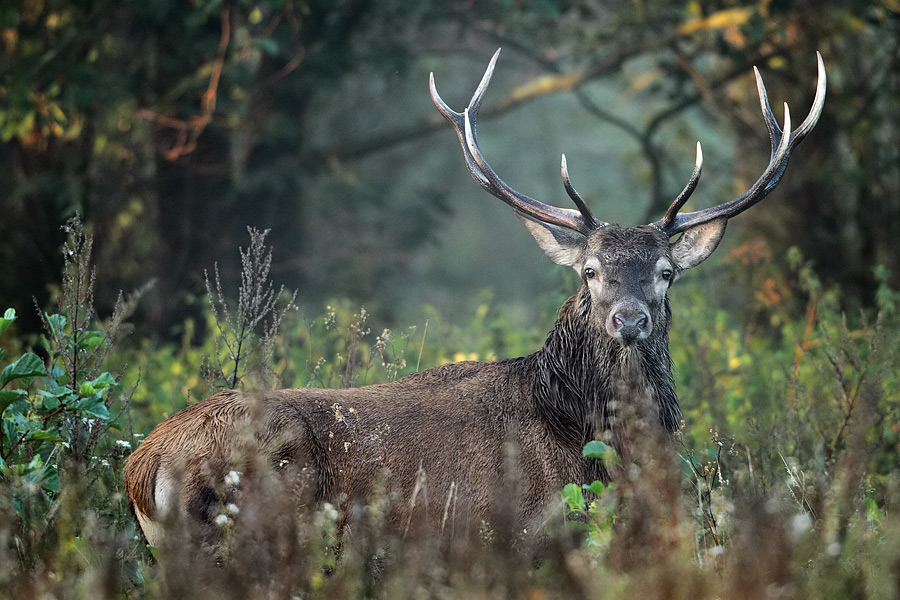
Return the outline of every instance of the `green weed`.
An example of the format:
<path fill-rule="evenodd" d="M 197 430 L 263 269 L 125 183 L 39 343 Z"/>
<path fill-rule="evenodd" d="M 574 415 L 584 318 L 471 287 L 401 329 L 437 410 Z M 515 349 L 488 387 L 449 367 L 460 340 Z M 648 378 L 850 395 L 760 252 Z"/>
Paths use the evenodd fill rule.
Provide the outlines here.
<path fill-rule="evenodd" d="M 544 331 L 513 331 L 489 295 L 467 326 L 450 326 L 432 311 L 425 325 L 392 330 L 373 323 L 364 309 L 335 300 L 319 318 L 307 319 L 288 308 L 293 298 L 268 284 L 264 234 L 257 233 L 247 254 L 252 294 L 240 296 L 233 312 L 219 283 L 209 292 L 216 300 L 202 328 L 187 323 L 182 343 L 161 345 L 134 339 L 112 346 L 123 311 L 101 326 L 91 308 L 90 242 L 77 223 L 70 223 L 70 257 L 56 312 L 46 315 L 46 335 L 33 343 L 16 335 L 14 309 L 0 318 L 0 417 L 0 596 L 14 598 L 60 597 L 125 598 L 644 598 L 895 598 L 900 592 L 900 381 L 896 340 L 900 335 L 900 294 L 883 283 L 872 310 L 845 312 L 839 290 L 826 289 L 796 253 L 783 268 L 769 259 L 755 265 L 744 286 L 755 291 L 734 310 L 723 310 L 699 281 L 673 289 L 672 350 L 685 424 L 675 445 L 647 438 L 634 465 L 625 464 L 600 440 L 586 445 L 584 456 L 608 462 L 619 474 L 614 483 L 572 482 L 560 491 L 559 517 L 548 524 L 536 561 L 516 538 L 490 526 L 476 536 L 398 530 L 387 523 L 392 497 L 376 492 L 368 506 L 355 508 L 351 527 L 345 528 L 341 511 L 330 505 L 297 508 L 274 477 L 261 477 L 252 486 L 236 472 L 227 483 L 241 489 L 217 520 L 224 545 L 218 565 L 193 551 L 186 534 L 169 536 L 163 548 L 149 549 L 143 543 L 122 497 L 120 474 L 124 455 L 160 420 L 209 393 L 202 368 L 213 366 L 213 387 L 246 387 L 251 391 L 283 384 L 342 387 L 389 381 L 423 368 L 455 360 L 492 360 L 536 350 Z M 741 264 L 727 263 L 725 277 L 744 277 Z M 267 364 L 265 376 L 255 377 L 259 359 Z M 249 359 L 249 347 L 263 358 Z"/>

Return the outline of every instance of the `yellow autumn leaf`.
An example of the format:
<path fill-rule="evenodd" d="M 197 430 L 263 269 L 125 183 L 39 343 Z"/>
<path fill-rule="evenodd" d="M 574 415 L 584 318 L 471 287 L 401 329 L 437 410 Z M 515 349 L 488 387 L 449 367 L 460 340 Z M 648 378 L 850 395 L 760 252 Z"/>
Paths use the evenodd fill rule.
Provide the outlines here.
<path fill-rule="evenodd" d="M 550 94 L 571 89 L 579 79 L 579 75 L 575 74 L 564 74 L 562 75 L 547 75 L 539 77 L 514 89 L 510 94 L 511 98 L 518 101 L 523 99 Z"/>
<path fill-rule="evenodd" d="M 753 14 L 753 9 L 749 8 L 733 8 L 719 11 L 706 17 L 694 18 L 685 22 L 677 28 L 677 32 L 681 35 L 689 35 L 700 31 L 711 30 L 716 30 L 731 27 L 736 27 L 745 24 Z"/>

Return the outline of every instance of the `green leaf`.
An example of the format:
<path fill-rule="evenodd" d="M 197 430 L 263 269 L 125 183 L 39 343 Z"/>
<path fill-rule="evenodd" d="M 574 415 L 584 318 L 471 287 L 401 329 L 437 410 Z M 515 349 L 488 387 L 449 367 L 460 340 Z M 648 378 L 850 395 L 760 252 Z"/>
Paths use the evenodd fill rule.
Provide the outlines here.
<path fill-rule="evenodd" d="M 589 458 L 593 458 L 617 464 L 622 464 L 614 448 L 598 440 L 593 440 L 585 445 L 582 452 L 583 456 Z"/>
<path fill-rule="evenodd" d="M 108 344 L 108 341 L 104 333 L 99 331 L 88 331 L 79 337 L 77 346 L 79 350 L 84 350 L 88 351 L 93 350 L 103 345 Z"/>
<path fill-rule="evenodd" d="M 104 372 L 95 379 L 89 383 L 91 384 L 95 390 L 100 390 L 106 389 L 112 386 L 116 385 L 116 381 L 110 373 Z"/>
<path fill-rule="evenodd" d="M 39 456 L 35 456 L 33 460 L 25 467 L 23 474 L 26 480 L 35 484 L 47 492 L 56 493 L 60 491 L 58 472 L 53 464 L 45 464 Z"/>
<path fill-rule="evenodd" d="M 15 423 L 11 419 L 5 418 L 0 422 L 0 433 L 5 440 L 17 440 L 19 436 L 19 433 Z M 9 447 L 4 440 L 4 448 Z"/>
<path fill-rule="evenodd" d="M 52 465 L 47 465 L 44 470 L 44 477 L 42 482 L 42 486 L 45 491 L 52 493 L 59 493 L 61 488 L 60 487 L 59 474 L 56 468 Z"/>
<path fill-rule="evenodd" d="M 48 394 L 44 396 L 41 404 L 42 408 L 48 411 L 51 411 L 57 408 L 61 405 L 61 399 L 57 396 Z"/>
<path fill-rule="evenodd" d="M 51 315 L 44 314 L 53 331 L 60 333 L 62 333 L 62 330 L 66 327 L 67 319 L 62 315 L 57 314 Z"/>
<path fill-rule="evenodd" d="M 65 386 L 59 385 L 50 386 L 46 389 L 38 390 L 38 395 L 45 397 L 58 399 L 58 402 L 65 403 L 74 399 L 73 397 L 77 397 L 74 391 Z"/>
<path fill-rule="evenodd" d="M 43 362 L 36 354 L 30 353 L 26 353 L 17 360 L 6 367 L 0 374 L 0 387 L 4 386 L 10 382 L 17 379 L 38 376 L 46 375 L 46 373 Z"/>
<path fill-rule="evenodd" d="M 603 454 L 603 450 L 606 445 L 601 442 L 595 440 L 587 443 L 584 447 L 582 453 L 584 457 L 595 458 L 602 458 Z"/>
<path fill-rule="evenodd" d="M 10 308 L 5 311 L 5 312 L 2 318 L 0 318 L 0 335 L 15 321 L 17 317 L 14 309 Z"/>
<path fill-rule="evenodd" d="M 11 420 L 19 432 L 25 432 L 35 430 L 39 428 L 39 424 L 37 421 L 29 419 L 21 412 L 13 412 L 6 420 L 7 422 Z"/>
<path fill-rule="evenodd" d="M 25 390 L 18 389 L 20 390 L 0 391 L 0 414 L 11 404 L 17 400 L 26 398 L 27 395 Z"/>
<path fill-rule="evenodd" d="M 67 374 L 58 364 L 54 363 L 51 367 L 50 376 L 57 384 L 63 384 L 67 378 Z"/>
<path fill-rule="evenodd" d="M 71 406 L 76 410 L 90 416 L 104 420 L 109 420 L 111 417 L 105 404 L 102 397 L 96 395 L 91 397 L 82 399 Z"/>
<path fill-rule="evenodd" d="M 576 484 L 567 484 L 563 489 L 561 494 L 563 499 L 567 504 L 571 512 L 581 512 L 585 507 L 585 503 L 582 490 L 580 486 Z"/>
<path fill-rule="evenodd" d="M 589 485 L 586 484 L 582 486 L 584 489 L 589 491 L 597 495 L 601 495 L 606 489 L 606 485 L 598 480 L 593 482 Z"/>
<path fill-rule="evenodd" d="M 65 440 L 60 437 L 58 430 L 55 428 L 45 430 L 38 430 L 30 432 L 26 438 L 26 441 L 40 441 L 61 442 Z"/>

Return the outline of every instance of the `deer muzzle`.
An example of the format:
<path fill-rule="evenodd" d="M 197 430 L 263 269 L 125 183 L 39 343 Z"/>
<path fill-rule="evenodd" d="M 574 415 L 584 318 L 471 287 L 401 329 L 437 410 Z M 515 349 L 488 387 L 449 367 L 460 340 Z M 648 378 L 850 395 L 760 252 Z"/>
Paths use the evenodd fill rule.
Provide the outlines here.
<path fill-rule="evenodd" d="M 653 323 L 647 307 L 644 303 L 633 301 L 629 302 L 622 302 L 614 306 L 610 312 L 606 325 L 607 332 L 613 337 L 627 344 L 638 340 L 647 338 L 652 332 Z"/>

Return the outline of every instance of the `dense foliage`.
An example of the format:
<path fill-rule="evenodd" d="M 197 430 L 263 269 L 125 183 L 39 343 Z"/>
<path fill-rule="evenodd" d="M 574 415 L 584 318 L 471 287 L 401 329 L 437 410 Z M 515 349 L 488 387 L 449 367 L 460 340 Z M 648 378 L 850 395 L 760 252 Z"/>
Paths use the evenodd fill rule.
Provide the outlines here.
<path fill-rule="evenodd" d="M 900 293 L 884 284 L 879 288 L 877 309 L 857 315 L 841 313 L 839 290 L 824 287 L 795 249 L 783 270 L 764 252 L 739 249 L 726 262 L 720 291 L 694 281 L 673 289 L 675 317 L 672 344 L 685 416 L 677 454 L 649 447 L 640 467 L 626 470 L 613 483 L 573 482 L 560 491 L 559 522 L 548 525 L 549 537 L 538 567 L 509 539 L 487 527 L 476 543 L 462 546 L 430 536 L 400 536 L 383 521 L 386 499 L 375 499 L 349 534 L 340 535 L 338 510 L 330 504 L 299 514 L 262 488 L 223 509 L 222 525 L 228 550 L 218 567 L 207 563 L 176 538 L 163 548 L 146 548 L 123 501 L 120 473 L 124 457 L 158 421 L 220 386 L 260 387 L 276 385 L 352 386 L 387 380 L 447 361 L 519 355 L 537 347 L 542 333 L 517 331 L 503 322 L 503 309 L 487 301 L 464 329 L 450 327 L 435 316 L 422 326 L 395 332 L 373 326 L 365 310 L 336 302 L 318 319 L 304 320 L 283 292 L 279 300 L 268 278 L 265 233 L 251 230 L 251 246 L 242 251 L 244 283 L 234 295 L 211 287 L 210 335 L 161 345 L 133 337 L 112 347 L 129 309 L 127 301 L 107 320 L 97 319 L 92 306 L 91 241 L 76 218 L 67 224 L 63 281 L 56 313 L 45 315 L 39 355 L 28 349 L 34 342 L 16 335 L 16 312 L 10 308 L 0 322 L 2 337 L 0 480 L 0 587 L 5 597 L 271 597 L 470 597 L 474 594 L 496 597 L 761 597 L 776 587 L 784 598 L 895 597 L 900 589 L 900 479 L 900 385 L 896 340 L 900 330 Z M 759 278 L 749 321 L 737 321 L 715 304 L 734 276 Z M 611 448 L 595 441 L 585 446 L 585 455 L 618 462 Z M 255 352 L 234 351 L 242 343 Z"/>

